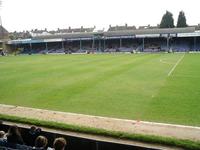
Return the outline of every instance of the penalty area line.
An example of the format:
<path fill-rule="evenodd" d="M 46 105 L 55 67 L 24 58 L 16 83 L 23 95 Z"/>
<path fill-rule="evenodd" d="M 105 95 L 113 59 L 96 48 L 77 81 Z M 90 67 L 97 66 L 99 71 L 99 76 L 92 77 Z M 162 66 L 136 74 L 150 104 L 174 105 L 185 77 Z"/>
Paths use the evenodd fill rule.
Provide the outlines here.
<path fill-rule="evenodd" d="M 169 70 L 168 76 L 170 76 L 178 65 L 184 57 L 185 56 L 185 52 L 184 55 L 180 58 L 179 59 L 170 71 Z"/>

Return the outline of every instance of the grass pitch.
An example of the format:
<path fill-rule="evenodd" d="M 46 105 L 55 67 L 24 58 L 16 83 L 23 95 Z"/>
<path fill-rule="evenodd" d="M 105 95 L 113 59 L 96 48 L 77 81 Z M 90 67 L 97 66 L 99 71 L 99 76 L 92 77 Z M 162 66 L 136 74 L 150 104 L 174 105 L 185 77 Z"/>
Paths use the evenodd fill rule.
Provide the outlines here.
<path fill-rule="evenodd" d="M 101 55 L 37 55 L 27 56 L 5 57 L 0 57 L 0 103 L 24 106 L 70 112 L 103 116 L 161 122 L 200 126 L 200 54 L 187 54 L 183 57 L 184 54 L 139 54 L 135 55 L 123 54 L 103 54 Z M 177 65 L 169 77 L 167 74 Z M 183 59 L 177 64 L 182 56 Z"/>

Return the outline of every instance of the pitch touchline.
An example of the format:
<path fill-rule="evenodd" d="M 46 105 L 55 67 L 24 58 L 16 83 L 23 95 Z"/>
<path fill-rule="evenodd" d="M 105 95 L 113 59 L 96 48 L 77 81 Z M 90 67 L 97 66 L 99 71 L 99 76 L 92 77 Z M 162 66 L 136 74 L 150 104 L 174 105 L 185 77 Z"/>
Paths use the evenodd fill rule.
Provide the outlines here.
<path fill-rule="evenodd" d="M 185 56 L 185 52 L 184 54 L 176 63 L 173 67 L 168 74 L 168 76 L 170 76 L 178 65 L 184 57 Z"/>

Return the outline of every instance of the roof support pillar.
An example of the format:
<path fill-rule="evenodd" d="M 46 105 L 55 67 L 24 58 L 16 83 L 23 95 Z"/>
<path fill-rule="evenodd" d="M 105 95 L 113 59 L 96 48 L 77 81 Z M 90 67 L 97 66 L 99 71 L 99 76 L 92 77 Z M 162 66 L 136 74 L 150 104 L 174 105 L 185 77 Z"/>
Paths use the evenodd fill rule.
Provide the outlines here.
<path fill-rule="evenodd" d="M 103 41 L 104 41 L 104 51 L 106 48 L 106 44 L 105 37 Z"/>
<path fill-rule="evenodd" d="M 144 51 L 145 39 L 143 37 L 142 42 L 142 51 Z"/>
<path fill-rule="evenodd" d="M 196 46 L 196 37 L 194 37 L 194 49 L 192 50 L 197 51 Z"/>
<path fill-rule="evenodd" d="M 47 51 L 48 49 L 48 43 L 46 41 L 45 45 Z"/>
<path fill-rule="evenodd" d="M 82 40 L 80 38 L 80 50 L 82 50 Z"/>
<path fill-rule="evenodd" d="M 98 41 L 99 41 L 99 46 L 98 51 L 101 51 L 101 42 L 100 37 Z"/>
<path fill-rule="evenodd" d="M 64 41 L 62 41 L 61 45 L 62 43 L 62 49 L 65 50 L 64 43 Z"/>
<path fill-rule="evenodd" d="M 120 36 L 120 49 L 122 46 L 122 38 Z"/>
<path fill-rule="evenodd" d="M 170 37 L 168 35 L 167 40 L 167 51 L 169 51 L 169 41 Z"/>
<path fill-rule="evenodd" d="M 95 42 L 95 40 L 93 36 L 92 45 L 92 50 L 94 50 Z"/>
<path fill-rule="evenodd" d="M 29 47 L 32 52 L 32 43 L 30 41 L 29 46 Z"/>

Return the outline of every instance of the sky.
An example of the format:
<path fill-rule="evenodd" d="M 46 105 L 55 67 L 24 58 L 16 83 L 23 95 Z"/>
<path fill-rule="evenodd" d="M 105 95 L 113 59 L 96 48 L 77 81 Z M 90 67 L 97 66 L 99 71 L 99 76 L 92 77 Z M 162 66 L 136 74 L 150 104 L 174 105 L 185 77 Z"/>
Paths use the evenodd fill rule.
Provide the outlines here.
<path fill-rule="evenodd" d="M 3 26 L 10 32 L 17 31 L 29 30 L 34 29 L 42 29 L 55 30 L 58 28 L 68 28 L 69 26 L 73 28 L 84 27 L 91 27 L 96 26 L 96 29 L 100 30 L 104 28 L 107 29 L 111 24 L 112 26 L 119 25 L 125 25 L 126 22 L 130 26 L 134 25 L 137 27 L 147 25 L 155 25 L 159 24 L 163 15 L 167 10 L 173 13 L 174 19 L 176 24 L 179 11 L 183 10 L 184 11 L 189 25 L 194 25 L 200 23 L 200 0 L 2 0 L 2 5 L 0 11 Z"/>

